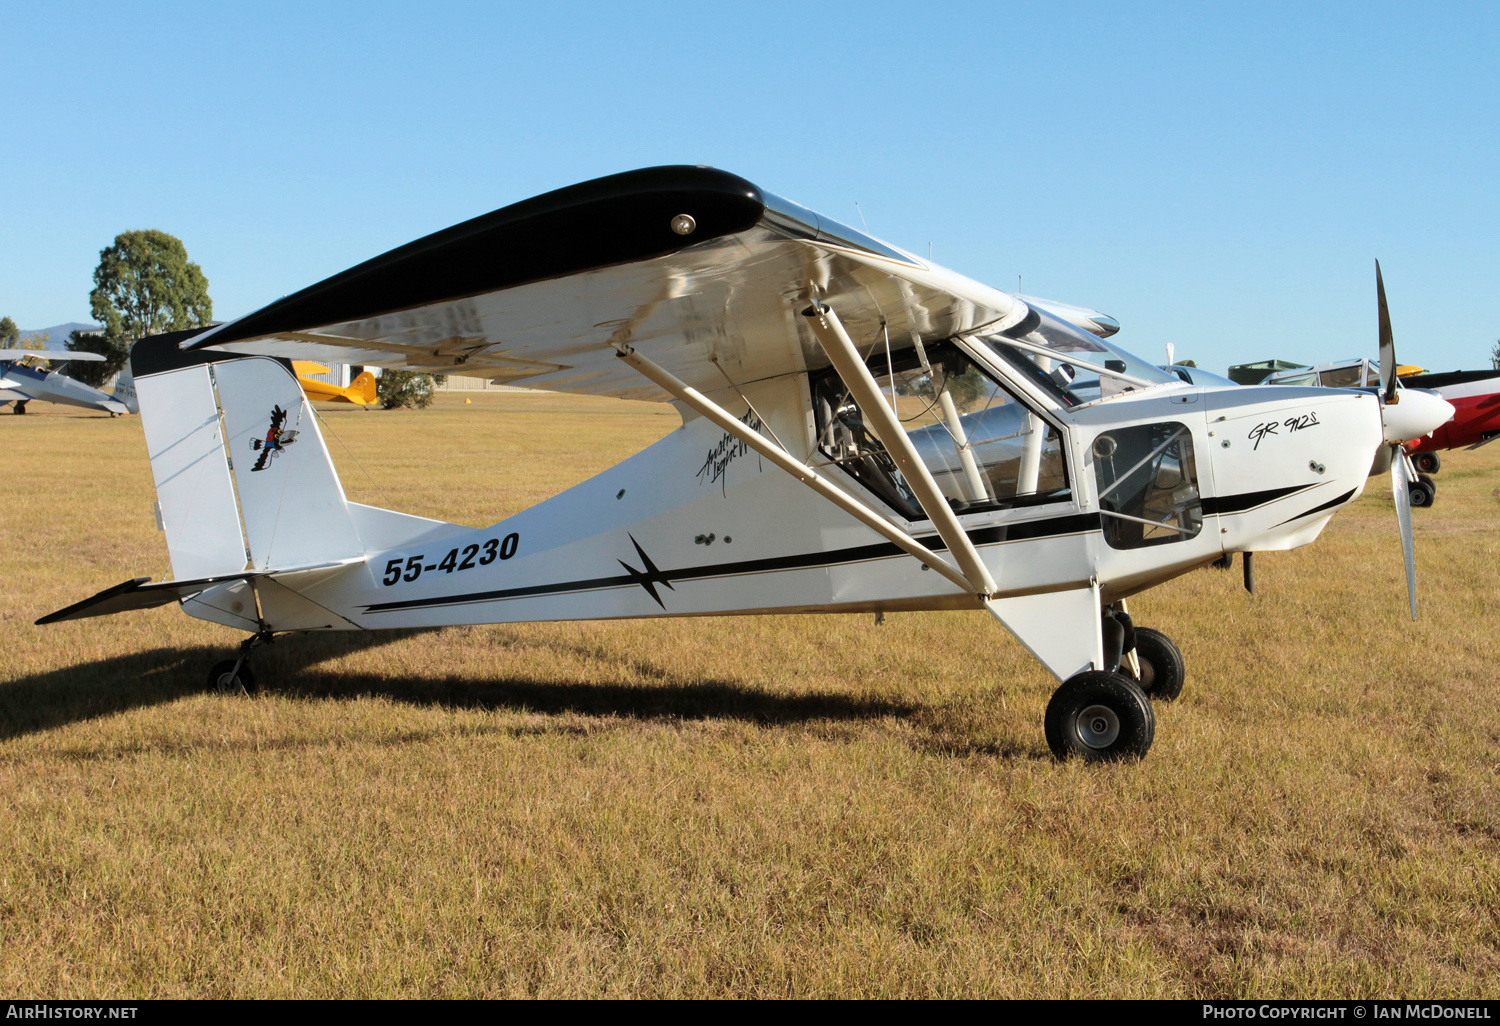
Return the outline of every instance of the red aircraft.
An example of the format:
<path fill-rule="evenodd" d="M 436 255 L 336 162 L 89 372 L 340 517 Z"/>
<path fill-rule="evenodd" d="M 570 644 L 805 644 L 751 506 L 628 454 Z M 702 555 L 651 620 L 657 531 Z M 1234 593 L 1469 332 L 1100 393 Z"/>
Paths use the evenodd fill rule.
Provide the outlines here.
<path fill-rule="evenodd" d="M 1415 374 L 1401 379 L 1406 387 L 1432 389 L 1456 407 L 1454 418 L 1430 434 L 1408 443 L 1406 448 L 1418 470 L 1428 474 L 1434 473 L 1442 466 L 1438 451 L 1463 447 L 1476 448 L 1500 437 L 1500 369 Z"/>

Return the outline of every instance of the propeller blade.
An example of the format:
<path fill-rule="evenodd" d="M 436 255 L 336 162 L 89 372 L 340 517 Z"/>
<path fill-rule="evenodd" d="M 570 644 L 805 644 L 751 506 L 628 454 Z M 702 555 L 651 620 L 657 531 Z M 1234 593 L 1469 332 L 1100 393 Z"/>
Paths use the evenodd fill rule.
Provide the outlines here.
<path fill-rule="evenodd" d="M 1409 463 L 1409 458 L 1396 446 L 1394 451 L 1391 466 L 1392 485 L 1402 544 L 1411 616 L 1416 621 L 1414 546 L 1410 502 L 1410 488 L 1417 478 Z"/>
<path fill-rule="evenodd" d="M 1390 321 L 1386 296 L 1380 266 L 1376 260 L 1379 333 L 1379 351 L 1381 379 L 1385 386 L 1384 402 L 1389 405 L 1397 400 L 1395 396 L 1397 379 L 1393 337 Z"/>

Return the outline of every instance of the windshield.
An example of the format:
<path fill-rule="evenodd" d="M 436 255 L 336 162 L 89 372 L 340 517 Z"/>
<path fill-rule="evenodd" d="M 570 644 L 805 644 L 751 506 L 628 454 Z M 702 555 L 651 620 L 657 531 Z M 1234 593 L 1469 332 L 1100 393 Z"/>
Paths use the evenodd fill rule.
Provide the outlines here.
<path fill-rule="evenodd" d="M 1075 405 L 1145 387 L 1107 372 L 1115 371 L 1155 384 L 1179 383 L 1179 379 L 1118 347 L 1037 307 L 1031 307 L 1028 316 L 1015 326 L 1000 333 L 977 336 L 979 340 L 1008 362 L 1033 371 L 1039 370 L 1053 384 L 1051 389 L 1063 405 Z M 1012 340 L 1045 350 L 1047 355 L 1013 344 Z M 1103 373 L 1080 364 L 1089 364 L 1103 369 Z"/>
<path fill-rule="evenodd" d="M 1185 382 L 1201 387 L 1238 387 L 1237 383 L 1232 380 L 1197 367 L 1178 364 L 1162 366 L 1162 370 L 1172 373 Z"/>

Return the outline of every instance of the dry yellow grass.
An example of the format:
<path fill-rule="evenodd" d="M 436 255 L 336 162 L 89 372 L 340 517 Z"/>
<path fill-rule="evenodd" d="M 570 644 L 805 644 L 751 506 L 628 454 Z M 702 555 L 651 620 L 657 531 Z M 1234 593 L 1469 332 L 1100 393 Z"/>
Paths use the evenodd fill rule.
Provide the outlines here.
<path fill-rule="evenodd" d="M 1156 746 L 1143 764 L 1096 767 L 1052 762 L 1039 725 L 1053 682 L 983 614 L 776 617 L 461 628 L 429 633 L 286 638 L 257 656 L 264 693 L 248 700 L 203 694 L 203 676 L 240 636 L 163 609 L 36 629 L 33 618 L 135 574 L 166 571 L 139 424 L 42 407 L 26 418 L 1 417 L 7 486 L 0 627 L 0 992 L 18 996 L 1487 996 L 1500 994 L 1500 720 L 1495 711 L 1496 554 L 1500 544 L 1500 446 L 1445 457 L 1436 508 L 1417 513 L 1422 621 L 1407 621 L 1394 518 L 1381 480 L 1311 548 L 1260 558 L 1258 596 L 1244 596 L 1236 573 L 1197 572 L 1137 599 L 1136 618 L 1177 638 L 1190 667 L 1183 700 L 1160 709 Z M 614 463 L 676 425 L 667 408 L 546 396 L 483 393 L 415 414 L 326 409 L 334 451 L 352 498 L 480 525 Z"/>

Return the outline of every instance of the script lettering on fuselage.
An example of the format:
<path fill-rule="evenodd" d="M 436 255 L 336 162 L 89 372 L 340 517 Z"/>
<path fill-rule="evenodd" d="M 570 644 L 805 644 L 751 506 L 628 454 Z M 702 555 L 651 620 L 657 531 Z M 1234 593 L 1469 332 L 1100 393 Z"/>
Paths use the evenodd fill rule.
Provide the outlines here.
<path fill-rule="evenodd" d="M 1287 429 L 1288 434 L 1320 425 L 1315 412 L 1305 414 L 1288 418 L 1280 422 L 1273 421 L 1260 423 L 1250 430 L 1247 437 L 1254 442 L 1253 450 L 1258 450 L 1260 444 L 1269 436 L 1279 436 L 1281 427 Z"/>
<path fill-rule="evenodd" d="M 723 493 L 727 494 L 727 472 L 729 465 L 741 456 L 746 455 L 751 451 L 748 444 L 725 431 L 717 445 L 708 450 L 706 457 L 696 474 L 701 483 L 719 483 Z M 741 422 L 754 431 L 759 432 L 763 422 L 751 411 L 741 418 Z M 758 470 L 763 469 L 763 465 L 759 465 Z"/>

